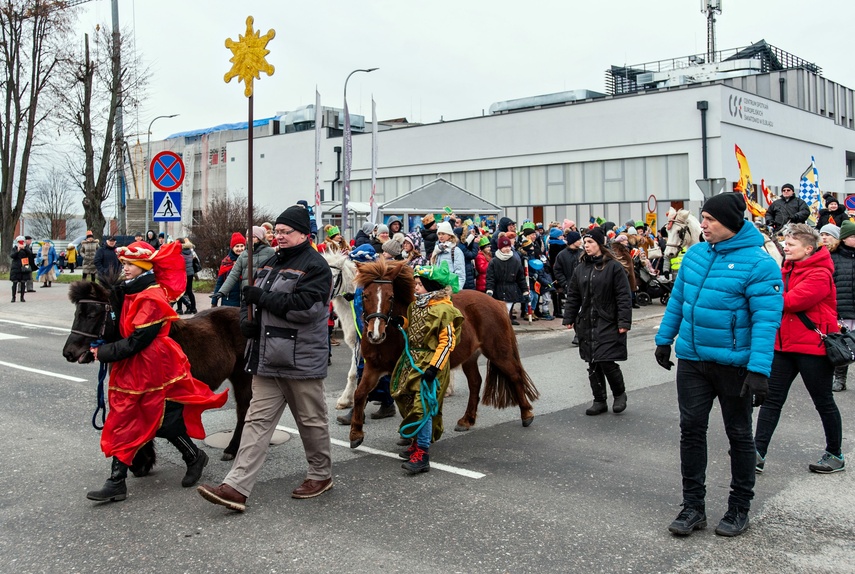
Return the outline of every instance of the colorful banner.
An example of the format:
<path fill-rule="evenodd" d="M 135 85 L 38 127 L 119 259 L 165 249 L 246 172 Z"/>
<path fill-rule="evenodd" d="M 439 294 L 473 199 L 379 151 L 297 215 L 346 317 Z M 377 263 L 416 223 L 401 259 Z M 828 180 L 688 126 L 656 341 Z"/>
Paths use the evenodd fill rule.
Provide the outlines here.
<path fill-rule="evenodd" d="M 323 116 L 320 95 L 316 87 L 315 112 L 315 209 L 314 209 L 316 221 L 319 227 L 323 227 L 320 187 L 320 153 L 322 133 L 322 120 Z M 321 237 L 320 228 L 319 233 L 318 241 L 321 241 L 325 238 Z"/>
<path fill-rule="evenodd" d="M 377 166 L 378 167 L 377 163 L 378 141 L 377 142 L 378 127 L 376 113 L 376 104 L 372 97 L 372 155 L 371 178 L 371 187 L 369 203 L 370 207 L 370 221 L 375 222 L 379 222 L 379 207 L 376 201 Z"/>
<path fill-rule="evenodd" d="M 341 211 L 341 222 L 340 229 L 342 237 L 347 237 L 346 233 L 349 221 L 349 216 L 348 205 L 350 197 L 350 181 L 352 161 L 352 138 L 350 118 L 347 103 L 345 98 L 344 105 L 344 132 L 343 136 L 344 144 L 344 160 L 343 187 Z"/>
<path fill-rule="evenodd" d="M 752 181 L 750 168 L 746 157 L 738 145 L 735 145 L 735 153 L 740 172 L 740 178 L 735 185 L 735 189 L 743 194 L 748 210 L 753 217 L 761 217 L 765 216 L 766 210 L 756 200 L 756 192 Z"/>

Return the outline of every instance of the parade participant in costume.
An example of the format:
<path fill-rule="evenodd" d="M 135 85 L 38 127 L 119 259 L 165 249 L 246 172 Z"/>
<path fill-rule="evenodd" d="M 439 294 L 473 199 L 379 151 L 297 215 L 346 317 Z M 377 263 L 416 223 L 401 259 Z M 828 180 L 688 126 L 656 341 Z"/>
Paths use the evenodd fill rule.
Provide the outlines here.
<path fill-rule="evenodd" d="M 41 288 L 52 286 L 52 281 L 56 280 L 57 270 L 57 256 L 55 248 L 50 241 L 46 240 L 42 243 L 36 259 L 36 264 L 38 268 L 38 280 L 42 282 Z"/>
<path fill-rule="evenodd" d="M 236 261 L 246 248 L 246 240 L 242 234 L 238 232 L 234 232 L 231 237 L 230 242 L 230 249 L 227 255 L 223 259 L 218 270 L 218 275 L 214 290 L 214 294 L 211 297 L 211 306 L 216 307 L 221 299 L 223 306 L 240 307 L 240 276 L 233 284 L 233 288 L 229 291 L 225 293 L 219 291 L 225 282 L 234 266 Z"/>
<path fill-rule="evenodd" d="M 66 252 L 66 256 L 67 266 L 70 271 L 74 273 L 75 266 L 77 263 L 77 252 L 76 248 L 73 243 L 69 243 Z"/>
<path fill-rule="evenodd" d="M 459 338 L 464 317 L 451 303 L 451 293 L 459 291 L 459 278 L 449 271 L 448 263 L 443 261 L 440 265 L 415 269 L 416 283 L 416 299 L 409 305 L 406 317 L 394 317 L 389 324 L 395 326 L 399 325 L 405 328 L 409 353 L 402 354 L 393 372 L 391 390 L 403 419 L 399 431 L 402 437 L 414 439 L 411 445 L 401 456 L 409 459 L 401 466 L 411 474 L 430 471 L 429 450 L 431 442 L 439 439 L 443 432 L 442 403 L 450 378 L 450 356 Z"/>
<path fill-rule="evenodd" d="M 203 410 L 222 407 L 228 399 L 227 391 L 216 395 L 202 382 L 192 377 L 188 360 L 178 343 L 168 337 L 171 323 L 179 319 L 169 302 L 178 299 L 184 291 L 186 278 L 184 261 L 180 253 L 181 245 L 172 243 L 155 252 L 147 242 L 136 242 L 127 247 L 119 248 L 119 257 L 123 264 L 126 279 L 120 287 L 124 298 L 118 322 L 121 339 L 91 349 L 96 360 L 112 364 L 109 387 L 109 409 L 101 437 L 101 448 L 105 455 L 112 458 L 111 475 L 102 488 L 88 493 L 86 498 L 96 501 L 118 501 L 127 498 L 126 477 L 137 451 L 156 436 L 165 438 L 180 451 L 188 468 L 181 485 L 188 488 L 197 482 L 208 460 L 207 455 L 192 442 L 191 438 L 202 439 L 206 436 L 201 417 Z"/>

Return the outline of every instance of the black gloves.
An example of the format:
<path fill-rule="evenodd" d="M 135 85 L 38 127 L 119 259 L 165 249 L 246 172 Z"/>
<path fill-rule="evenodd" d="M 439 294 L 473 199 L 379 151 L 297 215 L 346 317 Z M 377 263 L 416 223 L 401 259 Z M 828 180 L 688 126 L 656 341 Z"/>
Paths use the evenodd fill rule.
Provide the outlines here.
<path fill-rule="evenodd" d="M 253 304 L 258 305 L 264 292 L 262 288 L 257 287 L 253 286 L 245 286 L 242 291 L 244 299 L 248 304 Z"/>
<path fill-rule="evenodd" d="M 353 293 L 346 292 L 342 294 L 342 296 L 345 300 L 349 302 L 353 301 L 355 297 Z"/>
<path fill-rule="evenodd" d="M 667 370 L 671 370 L 671 369 L 674 364 L 670 359 L 671 355 L 671 345 L 657 345 L 654 355 L 658 364 Z"/>
<path fill-rule="evenodd" d="M 211 300 L 211 307 L 217 307 L 220 300 L 224 297 L 223 293 L 217 292 L 216 292 L 210 296 Z"/>
<path fill-rule="evenodd" d="M 255 321 L 250 321 L 240 320 L 240 331 L 246 338 L 250 339 L 254 339 L 259 337 L 260 333 L 260 324 Z"/>
<path fill-rule="evenodd" d="M 393 327 L 404 327 L 404 316 L 391 316 L 387 322 L 388 326 Z"/>
<path fill-rule="evenodd" d="M 753 397 L 753 406 L 758 407 L 762 405 L 766 398 L 768 393 L 768 378 L 760 374 L 752 372 L 748 372 L 745 379 L 740 395 L 740 397 L 744 397 L 750 393 Z"/>
<path fill-rule="evenodd" d="M 435 379 L 438 372 L 438 368 L 434 366 L 429 366 L 424 372 L 422 376 L 423 380 L 428 383 L 432 383 Z"/>

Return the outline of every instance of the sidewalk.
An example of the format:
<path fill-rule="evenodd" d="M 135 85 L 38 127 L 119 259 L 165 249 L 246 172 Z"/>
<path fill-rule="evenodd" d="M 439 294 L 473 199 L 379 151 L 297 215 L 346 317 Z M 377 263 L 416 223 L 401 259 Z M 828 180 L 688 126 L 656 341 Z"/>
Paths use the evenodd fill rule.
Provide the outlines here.
<path fill-rule="evenodd" d="M 68 284 L 53 283 L 51 288 L 40 288 L 40 284 L 34 283 L 35 293 L 26 293 L 26 302 L 11 303 L 11 282 L 2 282 L 8 288 L 0 301 L 0 319 L 30 323 L 60 328 L 71 328 L 75 310 L 68 298 Z"/>
<path fill-rule="evenodd" d="M 529 323 L 526 317 L 516 318 L 520 325 L 513 328 L 516 333 L 524 332 L 528 333 L 556 331 L 566 330 L 568 328 L 562 324 L 563 319 L 556 318 L 551 321 L 540 320 Z M 665 306 L 656 301 L 647 306 L 643 306 L 639 309 L 633 309 L 632 317 L 634 323 L 645 320 L 661 318 L 664 314 L 665 310 Z"/>

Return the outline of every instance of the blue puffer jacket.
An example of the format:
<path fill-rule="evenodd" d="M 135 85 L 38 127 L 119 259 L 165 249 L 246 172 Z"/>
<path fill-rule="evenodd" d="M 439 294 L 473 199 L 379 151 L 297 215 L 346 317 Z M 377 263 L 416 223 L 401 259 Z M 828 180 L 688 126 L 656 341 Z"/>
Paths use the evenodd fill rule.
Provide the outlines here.
<path fill-rule="evenodd" d="M 692 246 L 685 255 L 655 341 L 657 345 L 671 345 L 679 333 L 675 353 L 678 358 L 695 361 L 710 361 L 725 365 L 746 367 L 748 371 L 768 376 L 771 368 L 776 332 L 781 321 L 783 304 L 781 272 L 774 260 L 762 249 L 763 237 L 753 225 L 746 223 L 734 237 L 716 244 L 700 243 Z"/>

